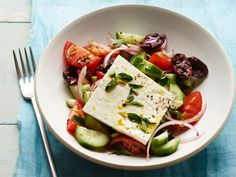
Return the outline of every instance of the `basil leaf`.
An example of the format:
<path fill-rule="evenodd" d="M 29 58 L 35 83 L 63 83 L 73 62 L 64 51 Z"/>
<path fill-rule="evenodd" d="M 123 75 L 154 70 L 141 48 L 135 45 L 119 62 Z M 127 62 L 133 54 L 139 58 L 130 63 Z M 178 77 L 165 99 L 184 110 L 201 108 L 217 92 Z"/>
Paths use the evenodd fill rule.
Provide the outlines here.
<path fill-rule="evenodd" d="M 151 122 L 150 122 L 148 118 L 142 118 L 142 122 L 143 121 L 148 124 L 155 124 L 157 123 Z"/>
<path fill-rule="evenodd" d="M 126 103 L 129 103 L 133 101 L 134 100 L 134 96 L 133 95 L 129 95 L 127 98 Z"/>
<path fill-rule="evenodd" d="M 124 73 L 119 73 L 118 76 L 119 79 L 124 81 L 129 82 L 133 80 L 133 77 L 128 74 Z"/>
<path fill-rule="evenodd" d="M 107 85 L 105 88 L 105 91 L 108 92 L 112 91 L 116 86 L 118 84 L 116 80 L 115 79 L 111 79 L 111 80 Z"/>
<path fill-rule="evenodd" d="M 85 124 L 84 119 L 76 115 L 73 116 L 74 121 L 80 125 L 84 126 L 83 125 Z"/>
<path fill-rule="evenodd" d="M 138 115 L 134 113 L 127 113 L 127 115 L 130 121 L 136 123 L 140 123 L 141 121 L 141 117 Z"/>
<path fill-rule="evenodd" d="M 116 78 L 116 74 L 114 73 L 109 76 L 112 78 Z"/>
<path fill-rule="evenodd" d="M 130 82 L 129 87 L 135 89 L 143 88 L 143 86 L 141 85 L 135 84 L 131 84 Z"/>
<path fill-rule="evenodd" d="M 141 122 L 141 123 L 139 127 L 145 134 L 147 131 L 148 126 L 147 126 L 146 122 L 142 121 Z"/>
<path fill-rule="evenodd" d="M 132 102 L 126 102 L 127 105 L 132 105 L 140 107 L 141 107 L 145 106 L 139 102 L 135 101 L 130 101 Z"/>

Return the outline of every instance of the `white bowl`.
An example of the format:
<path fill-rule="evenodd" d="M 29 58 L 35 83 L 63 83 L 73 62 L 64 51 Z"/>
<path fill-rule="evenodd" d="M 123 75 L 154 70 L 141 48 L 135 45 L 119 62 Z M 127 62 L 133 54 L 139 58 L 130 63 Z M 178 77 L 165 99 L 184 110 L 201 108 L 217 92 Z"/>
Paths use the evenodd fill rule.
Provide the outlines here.
<path fill-rule="evenodd" d="M 157 7 L 142 5 L 123 5 L 105 8 L 95 11 L 77 19 L 66 27 L 49 43 L 41 57 L 36 76 L 36 93 L 37 103 L 44 120 L 54 135 L 67 147 L 77 154 L 96 163 L 115 168 L 123 169 L 138 170 L 160 168 L 180 162 L 198 153 L 210 143 L 217 135 L 224 126 L 230 114 L 233 103 L 235 87 L 232 68 L 227 56 L 224 50 L 214 37 L 202 27 L 188 18 L 177 13 L 169 10 Z M 164 33 L 167 35 L 169 43 L 167 48 L 184 53 L 188 56 L 196 56 L 203 60 L 209 68 L 209 75 L 201 85 L 195 89 L 200 90 L 207 103 L 207 109 L 201 120 L 197 123 L 196 127 L 203 135 L 198 139 L 190 143 L 180 144 L 179 148 L 176 153 L 165 157 L 153 157 L 148 161 L 144 158 L 137 157 L 112 155 L 105 153 L 95 152 L 84 148 L 66 131 L 66 122 L 68 115 L 68 109 L 65 104 L 65 100 L 70 96 L 63 82 L 62 72 L 65 68 L 63 58 L 63 47 L 66 41 L 69 40 L 79 44 L 85 44 L 90 40 L 95 40 L 100 42 L 104 42 L 108 32 L 113 34 L 117 31 L 120 31 L 141 34 L 145 34 L 153 32 Z M 191 131 L 188 131 L 180 137 L 193 135 Z"/>

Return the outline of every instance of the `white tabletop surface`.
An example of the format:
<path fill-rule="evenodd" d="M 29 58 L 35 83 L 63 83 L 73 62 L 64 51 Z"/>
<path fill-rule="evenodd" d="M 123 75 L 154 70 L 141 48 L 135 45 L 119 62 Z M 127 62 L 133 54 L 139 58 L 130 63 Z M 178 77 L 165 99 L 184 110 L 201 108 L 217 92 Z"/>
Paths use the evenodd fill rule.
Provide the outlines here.
<path fill-rule="evenodd" d="M 31 11 L 31 0 L 0 0 L 0 42 L 1 40 L 0 49 L 0 81 L 1 85 L 0 90 L 0 177 L 8 177 L 13 175 L 14 168 L 19 149 L 18 144 L 18 138 L 19 136 L 17 124 L 17 114 L 19 110 L 19 106 L 22 99 L 18 88 L 12 54 L 12 49 L 16 49 L 21 48 L 27 45 L 29 39 Z"/>

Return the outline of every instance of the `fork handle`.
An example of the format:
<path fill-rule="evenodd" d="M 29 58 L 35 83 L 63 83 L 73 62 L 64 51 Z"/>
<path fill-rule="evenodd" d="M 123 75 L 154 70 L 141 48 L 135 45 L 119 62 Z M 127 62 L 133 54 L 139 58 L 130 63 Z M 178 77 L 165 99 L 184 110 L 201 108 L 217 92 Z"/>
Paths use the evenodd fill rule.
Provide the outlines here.
<path fill-rule="evenodd" d="M 45 150 L 49 165 L 51 173 L 51 176 L 53 177 L 57 177 L 57 174 L 55 166 L 53 160 L 51 152 L 50 144 L 48 142 L 47 136 L 44 126 L 42 119 L 37 106 L 36 102 L 35 97 L 32 97 L 31 99 L 35 113 L 37 120 L 41 136 L 43 141 L 43 145 Z"/>

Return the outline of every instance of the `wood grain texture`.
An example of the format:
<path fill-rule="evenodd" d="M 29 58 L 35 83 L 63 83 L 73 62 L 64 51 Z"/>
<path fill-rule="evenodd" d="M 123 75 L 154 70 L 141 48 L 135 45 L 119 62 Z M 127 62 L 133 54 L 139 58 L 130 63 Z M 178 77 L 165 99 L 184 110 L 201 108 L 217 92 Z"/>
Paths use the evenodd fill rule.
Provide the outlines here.
<path fill-rule="evenodd" d="M 0 125 L 0 140 L 1 138 L 0 145 L 0 176 L 3 177 L 8 177 L 12 176 L 18 153 L 18 132 L 17 125 Z"/>
<path fill-rule="evenodd" d="M 0 80 L 1 85 L 0 90 L 0 109 L 1 107 L 0 116 L 0 124 L 13 124 L 17 122 L 16 117 L 17 119 L 17 114 L 19 110 L 19 104 L 22 99 L 19 90 L 14 63 L 13 60 L 12 49 L 24 48 L 22 47 L 27 46 L 28 41 L 29 31 L 30 24 L 24 23 L 0 23 L 0 40 L 5 42 L 1 44 L 0 51 L 0 65 L 1 69 Z"/>
<path fill-rule="evenodd" d="M 0 22 L 30 22 L 31 18 L 31 0 L 0 0 Z"/>

